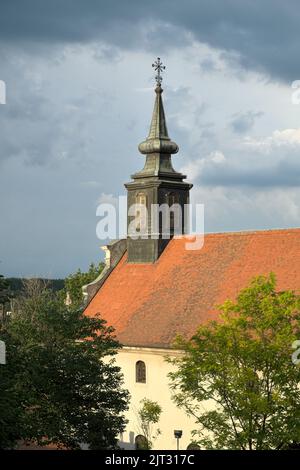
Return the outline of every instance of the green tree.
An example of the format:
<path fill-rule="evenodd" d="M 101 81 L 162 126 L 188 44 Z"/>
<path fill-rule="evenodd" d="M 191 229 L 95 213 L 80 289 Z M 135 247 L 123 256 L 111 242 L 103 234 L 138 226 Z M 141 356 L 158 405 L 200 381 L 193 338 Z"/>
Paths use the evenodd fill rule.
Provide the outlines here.
<path fill-rule="evenodd" d="M 128 407 L 128 392 L 122 389 L 123 379 L 119 369 L 113 361 L 119 346 L 113 335 L 113 331 L 100 317 L 92 318 L 85 317 L 81 310 L 72 306 L 66 306 L 61 298 L 43 287 L 39 292 L 31 281 L 18 313 L 11 318 L 0 330 L 0 338 L 5 339 L 7 350 L 7 364 L 0 369 L 0 398 L 2 395 L 3 377 L 7 384 L 2 398 L 0 446 L 5 447 L 9 446 L 18 439 L 31 440 L 41 445 L 51 443 L 73 449 L 78 449 L 80 443 L 88 443 L 91 449 L 104 449 L 116 447 L 118 433 L 123 431 L 126 423 L 123 413 Z M 11 390 L 15 391 L 16 403 L 13 403 L 16 412 L 14 429 L 10 426 L 12 421 L 10 415 L 12 408 L 9 399 Z"/>
<path fill-rule="evenodd" d="M 15 351 L 13 345 L 9 350 L 9 359 L 9 367 L 5 364 L 0 364 L 0 448 L 12 448 L 20 437 L 20 428 L 22 409 L 21 410 L 22 397 L 15 380 L 15 373 L 19 364 L 19 360 L 18 351 Z M 6 347 L 9 342 L 9 336 L 6 331 L 3 331 L 3 324 L 0 323 L 0 340 L 5 342 Z"/>
<path fill-rule="evenodd" d="M 2 304 L 8 300 L 9 300 L 8 291 L 9 293 L 9 282 L 5 279 L 3 275 L 0 275 L 0 304 Z"/>
<path fill-rule="evenodd" d="M 160 429 L 158 428 L 154 431 L 153 426 L 159 422 L 160 417 L 162 410 L 160 406 L 157 402 L 151 401 L 150 399 L 144 398 L 140 403 L 142 405 L 138 411 L 138 418 L 140 431 L 145 440 L 139 443 L 139 447 L 145 449 L 151 449 L 153 445 L 153 441 L 157 438 L 160 433 Z"/>
<path fill-rule="evenodd" d="M 10 285 L 7 279 L 2 275 L 0 275 L 0 312 L 2 316 L 2 321 L 4 321 L 6 312 L 6 308 L 5 307 L 12 297 L 12 293 L 10 289 Z"/>
<path fill-rule="evenodd" d="M 65 279 L 65 294 L 73 305 L 80 307 L 83 302 L 83 298 L 82 287 L 87 284 L 93 281 L 97 278 L 104 268 L 105 264 L 101 262 L 97 265 L 91 263 L 87 272 L 83 272 L 79 269 L 76 273 L 72 274 Z"/>
<path fill-rule="evenodd" d="M 185 351 L 182 357 L 172 362 L 177 366 L 177 370 L 170 374 L 176 403 L 197 420 L 198 428 L 195 433 L 201 446 L 212 449 L 282 449 L 287 447 L 293 442 L 300 442 L 300 366 L 292 363 L 292 344 L 300 336 L 300 306 L 299 297 L 292 291 L 277 292 L 275 278 L 272 273 L 269 277 L 256 277 L 249 286 L 241 291 L 236 302 L 228 300 L 220 308 L 220 322 L 211 322 L 200 327 L 194 337 L 188 341 L 178 337 L 177 346 Z"/>

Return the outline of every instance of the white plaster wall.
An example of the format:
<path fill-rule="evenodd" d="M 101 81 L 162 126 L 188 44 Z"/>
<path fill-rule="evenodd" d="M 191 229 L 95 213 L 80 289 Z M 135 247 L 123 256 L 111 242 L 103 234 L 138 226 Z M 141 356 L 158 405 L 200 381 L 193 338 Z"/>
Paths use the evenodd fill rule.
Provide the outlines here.
<path fill-rule="evenodd" d="M 162 408 L 162 413 L 158 426 L 162 432 L 154 442 L 153 449 L 162 450 L 176 450 L 177 446 L 176 440 L 174 437 L 174 430 L 177 429 L 184 431 L 180 442 L 180 449 L 184 450 L 192 440 L 191 431 L 197 427 L 193 419 L 188 417 L 183 411 L 176 407 L 174 403 L 171 399 L 171 392 L 168 384 L 170 380 L 167 375 L 174 367 L 165 361 L 165 356 L 179 354 L 175 351 L 150 348 L 132 348 L 126 347 L 119 352 L 116 359 L 117 363 L 121 368 L 124 375 L 124 387 L 129 390 L 131 395 L 130 408 L 125 417 L 129 420 L 126 431 L 121 437 L 120 446 L 126 449 L 131 449 L 135 448 L 134 441 L 136 435 L 141 434 L 138 427 L 137 411 L 140 407 L 140 402 L 143 398 L 147 398 L 157 402 Z M 136 383 L 135 378 L 135 365 L 138 360 L 144 361 L 146 365 L 146 384 Z"/>

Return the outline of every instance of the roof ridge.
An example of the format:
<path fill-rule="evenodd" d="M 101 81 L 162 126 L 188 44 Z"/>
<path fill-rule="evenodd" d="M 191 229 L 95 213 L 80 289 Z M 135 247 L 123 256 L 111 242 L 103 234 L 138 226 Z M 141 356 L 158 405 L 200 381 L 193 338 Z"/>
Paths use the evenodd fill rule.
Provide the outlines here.
<path fill-rule="evenodd" d="M 285 228 L 287 229 L 282 228 L 264 229 L 244 230 L 239 231 L 219 232 L 209 232 L 205 235 L 222 235 L 222 234 L 226 235 L 230 234 L 231 235 L 245 235 L 270 233 L 271 232 L 276 233 L 280 232 L 281 233 L 287 232 L 298 231 L 300 230 L 300 227 L 296 228 Z"/>
<path fill-rule="evenodd" d="M 283 228 L 263 229 L 245 230 L 235 231 L 213 232 L 204 232 L 204 237 L 209 236 L 233 235 L 242 235 L 261 234 L 269 233 L 271 232 L 276 233 L 280 232 L 284 233 L 289 232 L 295 232 L 300 231 L 300 227 L 296 227 L 294 228 Z M 200 234 L 188 234 L 182 237 L 183 238 L 191 236 L 198 235 Z"/>

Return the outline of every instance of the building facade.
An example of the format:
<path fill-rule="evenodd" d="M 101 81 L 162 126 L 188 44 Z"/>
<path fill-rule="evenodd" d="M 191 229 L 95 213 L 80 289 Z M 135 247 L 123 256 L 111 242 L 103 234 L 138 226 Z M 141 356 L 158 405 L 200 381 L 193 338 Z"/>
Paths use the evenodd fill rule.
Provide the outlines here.
<path fill-rule="evenodd" d="M 106 266 L 99 278 L 84 288 L 86 303 L 85 314 L 91 316 L 99 314 L 114 328 L 118 339 L 123 346 L 117 356 L 117 362 L 124 373 L 125 386 L 130 392 L 131 398 L 126 432 L 120 438 L 120 446 L 126 449 L 136 448 L 137 437 L 141 434 L 136 412 L 143 397 L 159 403 L 163 411 L 158 426 L 161 432 L 154 442 L 154 449 L 177 449 L 173 430 L 181 430 L 180 448 L 185 449 L 193 442 L 192 431 L 197 428 L 196 423 L 181 410 L 177 408 L 172 400 L 168 374 L 172 366 L 164 359 L 181 353 L 173 349 L 173 343 L 177 333 L 190 338 L 200 324 L 218 318 L 217 306 L 229 298 L 234 299 L 240 290 L 245 287 L 254 276 L 275 272 L 279 290 L 291 289 L 298 290 L 300 283 L 300 229 L 277 230 L 207 234 L 204 239 L 204 246 L 198 250 L 188 250 L 186 237 L 187 225 L 184 207 L 189 201 L 189 192 L 192 185 L 184 181 L 186 177 L 173 169 L 171 156 L 178 152 L 178 146 L 168 135 L 162 97 L 161 81 L 158 81 L 155 91 L 155 103 L 148 138 L 139 145 L 139 150 L 146 158 L 144 169 L 132 175 L 133 180 L 125 185 L 128 192 L 128 239 L 115 241 L 104 247 L 106 255 Z M 168 212 L 166 226 L 160 216 L 155 223 L 151 209 L 151 205 L 165 205 L 171 209 L 175 205 L 179 206 L 183 215 L 176 227 L 176 210 Z M 179 227 L 182 236 L 175 236 Z"/>

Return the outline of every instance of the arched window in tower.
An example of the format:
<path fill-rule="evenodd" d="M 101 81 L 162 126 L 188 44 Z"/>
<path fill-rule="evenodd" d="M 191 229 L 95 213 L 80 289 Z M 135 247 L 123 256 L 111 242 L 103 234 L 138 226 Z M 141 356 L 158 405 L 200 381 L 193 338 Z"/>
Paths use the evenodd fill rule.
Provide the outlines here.
<path fill-rule="evenodd" d="M 166 197 L 167 199 L 167 203 L 170 209 L 173 205 L 177 205 L 179 200 L 178 199 L 178 194 L 177 194 L 173 192 L 169 192 L 171 193 L 167 193 Z M 174 233 L 175 223 L 175 214 L 176 208 L 175 211 L 173 210 L 170 211 L 170 233 Z"/>
<path fill-rule="evenodd" d="M 147 196 L 143 193 L 138 193 L 136 196 L 136 202 L 135 200 L 136 208 L 136 231 L 139 232 L 145 232 L 147 228 Z"/>
<path fill-rule="evenodd" d="M 139 383 L 146 383 L 146 366 L 144 362 L 142 361 L 137 361 L 136 364 L 136 382 Z"/>

